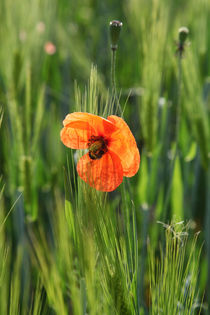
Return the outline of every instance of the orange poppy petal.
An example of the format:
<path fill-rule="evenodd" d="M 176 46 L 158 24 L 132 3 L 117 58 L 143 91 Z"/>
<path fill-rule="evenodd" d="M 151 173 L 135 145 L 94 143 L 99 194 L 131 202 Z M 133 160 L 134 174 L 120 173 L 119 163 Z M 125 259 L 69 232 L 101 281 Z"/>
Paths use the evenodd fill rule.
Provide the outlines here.
<path fill-rule="evenodd" d="M 87 148 L 88 141 L 92 135 L 97 136 L 109 136 L 118 129 L 117 127 L 109 121 L 99 116 L 87 113 L 77 112 L 67 115 L 63 122 L 64 127 L 61 131 L 61 141 L 68 147 L 74 149 L 82 149 Z"/>
<path fill-rule="evenodd" d="M 87 147 L 88 140 L 91 136 L 91 131 L 85 130 L 81 130 L 68 127 L 64 127 L 61 131 L 60 134 L 61 142 L 62 140 L 63 144 L 72 149 L 86 149 Z"/>
<path fill-rule="evenodd" d="M 87 183 L 92 187 L 93 187 L 97 190 L 107 192 L 115 190 L 122 182 L 123 178 L 123 171 L 121 163 L 119 157 L 114 153 L 109 151 L 100 158 L 101 159 L 93 160 L 90 158 L 88 153 L 81 157 L 77 165 L 77 171 L 80 177 Z"/>
<path fill-rule="evenodd" d="M 108 136 L 114 132 L 118 129 L 116 125 L 113 124 L 108 120 L 96 115 L 88 113 L 78 112 L 73 112 L 75 113 L 68 114 L 65 119 L 63 123 L 65 127 L 69 127 L 77 129 L 82 129 L 82 130 L 91 128 L 94 132 L 95 134 L 93 135 L 97 136 L 99 135 Z"/>
<path fill-rule="evenodd" d="M 114 125 L 120 129 L 116 132 L 111 135 L 111 139 L 107 148 L 119 156 L 121 160 L 121 162 L 123 169 L 123 175 L 127 177 L 131 177 L 135 175 L 137 172 L 139 168 L 140 160 L 140 156 L 139 151 L 137 147 L 135 139 L 128 126 L 125 121 L 121 118 L 114 115 L 110 115 L 107 119 L 111 121 Z"/>

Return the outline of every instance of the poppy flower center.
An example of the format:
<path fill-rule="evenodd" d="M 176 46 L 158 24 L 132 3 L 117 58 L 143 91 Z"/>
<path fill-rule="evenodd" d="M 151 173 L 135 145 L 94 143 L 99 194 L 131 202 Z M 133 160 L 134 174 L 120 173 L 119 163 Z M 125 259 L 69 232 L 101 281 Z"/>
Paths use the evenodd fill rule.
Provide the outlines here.
<path fill-rule="evenodd" d="M 100 136 L 91 136 L 91 137 L 88 141 L 88 143 L 89 157 L 94 160 L 97 159 L 99 159 L 108 151 L 107 146 L 107 140 Z"/>

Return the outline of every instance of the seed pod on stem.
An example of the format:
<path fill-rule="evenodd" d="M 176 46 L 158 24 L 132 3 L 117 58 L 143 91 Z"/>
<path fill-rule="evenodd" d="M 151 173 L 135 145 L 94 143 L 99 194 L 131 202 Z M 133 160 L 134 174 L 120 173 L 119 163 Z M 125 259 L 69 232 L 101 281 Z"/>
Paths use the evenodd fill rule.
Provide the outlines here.
<path fill-rule="evenodd" d="M 176 50 L 178 56 L 182 57 L 185 49 L 186 40 L 188 36 L 189 32 L 188 28 L 186 27 L 180 27 L 178 32 L 179 34 L 179 38 L 177 44 L 177 52 Z"/>
<path fill-rule="evenodd" d="M 110 33 L 111 45 L 111 49 L 113 50 L 117 50 L 118 46 L 118 42 L 121 30 L 123 23 L 117 20 L 114 20 L 110 22 Z"/>
<path fill-rule="evenodd" d="M 185 44 L 183 43 L 185 42 L 187 38 L 189 33 L 189 29 L 186 27 L 182 27 L 180 28 L 179 29 L 179 40 L 181 44 Z"/>

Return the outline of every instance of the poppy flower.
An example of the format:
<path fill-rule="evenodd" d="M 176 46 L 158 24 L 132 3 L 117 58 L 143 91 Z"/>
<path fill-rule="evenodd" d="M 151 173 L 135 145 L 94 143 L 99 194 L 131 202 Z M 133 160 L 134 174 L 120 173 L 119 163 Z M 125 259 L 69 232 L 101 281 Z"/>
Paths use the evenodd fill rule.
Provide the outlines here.
<path fill-rule="evenodd" d="M 125 121 L 118 116 L 112 115 L 105 119 L 99 116 L 88 113 L 78 112 L 73 112 L 75 113 L 68 114 L 63 122 L 64 127 L 61 131 L 60 135 L 62 143 L 71 149 L 86 149 L 89 151 L 79 159 L 77 166 L 77 171 L 79 175 L 84 181 L 97 190 L 109 192 L 114 190 L 123 182 L 123 176 L 130 177 L 134 176 L 138 172 L 140 161 L 140 155 L 134 137 Z"/>

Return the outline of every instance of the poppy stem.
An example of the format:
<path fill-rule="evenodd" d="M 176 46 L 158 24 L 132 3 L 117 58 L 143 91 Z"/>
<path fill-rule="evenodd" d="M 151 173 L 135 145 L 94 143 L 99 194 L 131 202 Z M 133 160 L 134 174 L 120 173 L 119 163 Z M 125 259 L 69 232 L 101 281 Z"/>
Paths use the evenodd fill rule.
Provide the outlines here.
<path fill-rule="evenodd" d="M 180 127 L 181 109 L 181 96 L 182 76 L 182 55 L 178 53 L 178 74 L 177 93 L 177 97 L 176 112 L 176 116 L 175 135 L 175 150 L 172 157 L 171 165 L 169 175 L 169 182 L 167 186 L 167 189 L 165 197 L 165 201 L 163 207 L 163 222 L 164 222 L 167 216 L 167 212 L 168 206 L 170 199 L 174 173 L 175 166 L 177 155 L 178 157 L 179 141 L 179 131 Z"/>
<path fill-rule="evenodd" d="M 115 72 L 116 55 L 116 51 L 118 47 L 118 43 L 121 30 L 123 23 L 117 20 L 112 20 L 109 25 L 110 31 L 111 49 L 112 51 L 111 64 L 111 78 L 112 90 L 115 97 L 116 91 Z"/>
<path fill-rule="evenodd" d="M 111 64 L 111 82 L 112 90 L 115 97 L 116 91 L 116 86 L 115 73 L 116 57 L 116 49 L 112 49 Z"/>

